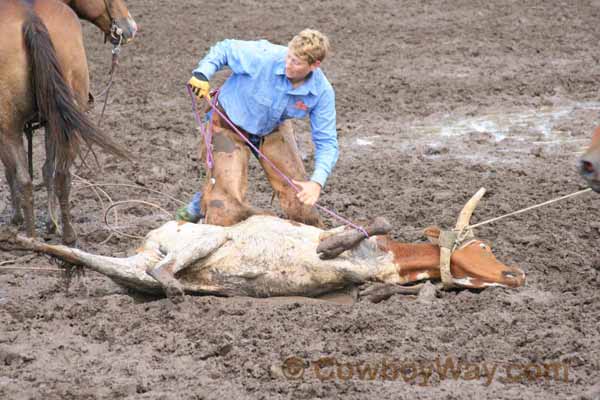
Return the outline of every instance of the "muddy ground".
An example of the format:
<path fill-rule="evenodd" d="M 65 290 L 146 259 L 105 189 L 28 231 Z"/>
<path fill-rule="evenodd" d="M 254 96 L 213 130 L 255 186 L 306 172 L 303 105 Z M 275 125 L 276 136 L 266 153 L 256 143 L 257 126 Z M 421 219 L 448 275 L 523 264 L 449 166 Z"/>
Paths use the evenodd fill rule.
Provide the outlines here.
<path fill-rule="evenodd" d="M 170 2 L 130 0 L 127 5 L 141 27 L 137 40 L 125 49 L 102 126 L 137 157 L 131 164 L 101 154 L 102 168 L 77 168 L 72 201 L 80 248 L 108 255 L 128 255 L 140 241 L 126 237 L 111 236 L 102 223 L 104 203 L 82 181 L 136 186 L 101 186 L 114 200 L 145 199 L 173 212 L 179 203 L 144 189 L 152 189 L 184 201 L 201 185 L 204 170 L 195 152 L 198 139 L 184 86 L 192 68 L 210 45 L 223 38 L 265 38 L 284 45 L 301 28 L 314 27 L 328 34 L 334 49 L 323 68 L 336 90 L 341 157 L 322 197 L 322 204 L 354 220 L 383 215 L 393 222 L 396 239 L 422 241 L 419 231 L 429 225 L 451 226 L 464 202 L 481 186 L 489 189 L 472 220 L 482 221 L 584 188 L 575 170 L 576 159 L 598 121 L 600 74 L 598 67 L 600 1 L 391 1 L 328 0 L 313 2 L 239 0 L 212 4 L 188 0 Z M 432 300 L 399 295 L 377 305 L 364 300 L 352 306 L 312 301 L 280 302 L 239 298 L 191 297 L 178 309 L 167 300 L 136 296 L 94 272 L 72 280 L 67 293 L 65 281 L 56 271 L 0 269 L 0 399 L 90 399 L 361 398 L 461 399 L 465 398 L 600 399 L 600 259 L 597 248 L 600 239 L 599 196 L 589 193 L 479 228 L 477 235 L 493 244 L 498 259 L 526 270 L 527 282 L 524 288 L 439 292 Z M 156 208 L 123 206 L 114 225 L 130 235 L 141 235 L 169 218 Z M 110 50 L 94 27 L 86 23 L 85 37 L 95 94 L 101 90 L 107 78 Z M 50 259 L 21 252 L 0 252 L 0 267 L 57 269 Z M 249 197 L 253 204 L 273 210 L 270 188 L 257 163 L 252 161 Z M 307 122 L 299 122 L 297 132 L 311 171 L 312 153 Z M 3 175 L 0 181 L 0 223 L 8 223 L 10 201 Z M 43 234 L 45 192 L 40 188 L 35 192 L 38 231 Z M 41 182 L 42 142 L 36 141 L 36 184 Z M 298 357 L 301 369 L 281 368 L 288 357 Z M 442 372 L 452 361 L 460 375 Z M 101 106 L 97 105 L 91 116 L 98 118 Z"/>

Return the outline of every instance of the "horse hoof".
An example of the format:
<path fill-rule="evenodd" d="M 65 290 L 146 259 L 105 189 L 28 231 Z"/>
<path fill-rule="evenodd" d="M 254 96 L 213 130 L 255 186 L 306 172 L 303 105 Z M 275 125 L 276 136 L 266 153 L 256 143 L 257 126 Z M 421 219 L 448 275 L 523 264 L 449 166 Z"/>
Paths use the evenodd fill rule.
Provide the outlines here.
<path fill-rule="evenodd" d="M 184 295 L 185 295 L 184 291 L 181 286 L 177 285 L 170 285 L 165 287 L 164 288 L 164 289 L 168 299 L 172 302 L 176 304 L 178 304 L 184 301 Z"/>
<path fill-rule="evenodd" d="M 69 232 L 64 232 L 63 235 L 62 239 L 64 244 L 69 246 L 73 246 L 77 241 L 77 236 L 75 232 L 73 231 Z"/>
<path fill-rule="evenodd" d="M 20 226 L 23 224 L 24 220 L 22 215 L 20 214 L 14 214 L 10 221 L 10 224 L 16 226 Z"/>

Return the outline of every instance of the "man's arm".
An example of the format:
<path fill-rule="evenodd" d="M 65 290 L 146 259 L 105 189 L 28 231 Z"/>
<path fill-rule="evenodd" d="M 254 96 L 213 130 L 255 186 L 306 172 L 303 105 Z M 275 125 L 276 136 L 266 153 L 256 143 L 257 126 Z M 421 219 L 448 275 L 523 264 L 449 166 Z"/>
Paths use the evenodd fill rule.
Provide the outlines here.
<path fill-rule="evenodd" d="M 337 161 L 339 152 L 338 147 L 336 127 L 336 122 L 335 99 L 333 90 L 329 89 L 322 95 L 317 104 L 311 112 L 310 117 L 311 122 L 312 138 L 315 145 L 315 164 L 313 173 L 309 182 L 293 181 L 301 190 L 297 195 L 298 199 L 303 203 L 312 207 L 318 200 L 323 186 Z"/>
<path fill-rule="evenodd" d="M 323 188 L 326 181 L 337 161 L 339 154 L 336 126 L 335 96 L 332 88 L 323 93 L 317 104 L 311 112 L 310 116 L 312 135 L 312 139 L 315 146 L 315 163 L 313 173 L 310 180 L 317 183 Z"/>
<path fill-rule="evenodd" d="M 199 62 L 197 67 L 192 71 L 193 75 L 199 79 L 203 79 L 210 80 L 216 72 L 227 66 L 235 73 L 240 74 L 253 74 L 258 64 L 257 59 L 269 43 L 265 41 L 254 42 L 228 39 L 217 43 L 212 47 L 204 58 Z"/>

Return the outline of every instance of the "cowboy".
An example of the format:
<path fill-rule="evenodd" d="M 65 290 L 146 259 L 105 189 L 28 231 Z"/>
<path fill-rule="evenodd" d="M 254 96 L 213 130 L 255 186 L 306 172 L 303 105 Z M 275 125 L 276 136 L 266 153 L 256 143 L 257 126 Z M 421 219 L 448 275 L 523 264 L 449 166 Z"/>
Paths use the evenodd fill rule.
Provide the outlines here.
<path fill-rule="evenodd" d="M 212 99 L 218 112 L 213 109 L 209 114 L 207 125 L 212 125 L 212 146 L 213 168 L 208 171 L 201 200 L 201 213 L 198 209 L 199 195 L 186 207 L 179 210 L 178 219 L 196 222 L 204 214 L 206 223 L 225 226 L 232 225 L 260 212 L 245 202 L 248 165 L 251 152 L 257 157 L 279 199 L 281 207 L 289 219 L 316 226 L 323 225 L 314 206 L 338 158 L 338 149 L 334 90 L 320 68 L 329 48 L 329 40 L 317 30 L 305 29 L 292 39 L 287 47 L 273 44 L 265 40 L 255 41 L 227 40 L 217 43 L 199 63 L 188 84 L 199 98 L 209 98 L 209 78 L 227 65 L 233 72 L 218 92 L 218 100 Z M 314 172 L 308 180 L 299 152 L 290 119 L 309 117 L 315 149 Z M 296 189 L 249 145 L 241 135 L 246 138 L 285 175 L 291 179 Z M 202 156 L 206 157 L 206 147 L 201 144 Z M 239 133 L 226 120 L 234 124 Z"/>

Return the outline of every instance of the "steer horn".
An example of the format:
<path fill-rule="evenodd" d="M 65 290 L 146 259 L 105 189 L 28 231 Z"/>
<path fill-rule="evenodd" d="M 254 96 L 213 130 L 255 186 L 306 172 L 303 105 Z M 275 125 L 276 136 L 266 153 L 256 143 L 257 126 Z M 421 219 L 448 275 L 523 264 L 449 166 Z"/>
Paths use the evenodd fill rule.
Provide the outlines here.
<path fill-rule="evenodd" d="M 440 272 L 441 278 L 444 288 L 448 289 L 454 287 L 454 284 L 450 269 L 450 260 L 453 252 L 459 243 L 468 237 L 473 237 L 473 233 L 470 229 L 465 231 L 469 224 L 470 220 L 475 208 L 482 197 L 485 193 L 485 188 L 481 188 L 464 206 L 460 213 L 454 230 L 450 231 L 441 231 L 438 239 L 440 248 Z"/>
<path fill-rule="evenodd" d="M 455 228 L 456 231 L 461 231 L 469 225 L 470 219 L 476 207 L 480 200 L 486 192 L 486 188 L 480 188 L 465 205 L 461 211 L 457 220 Z"/>

